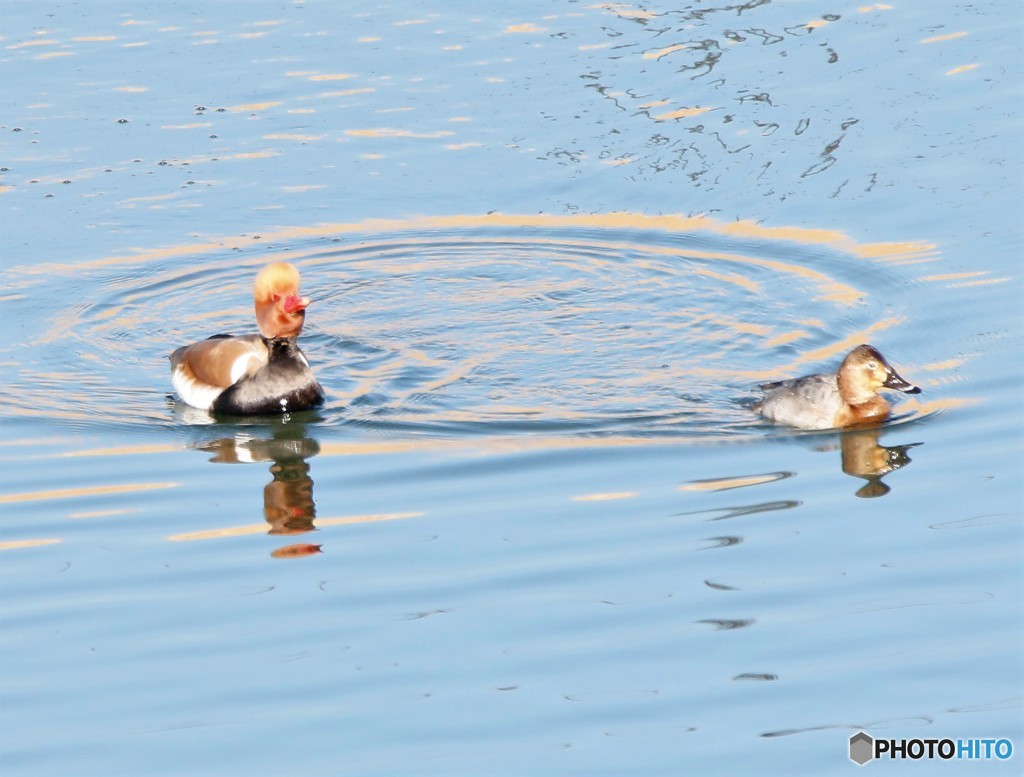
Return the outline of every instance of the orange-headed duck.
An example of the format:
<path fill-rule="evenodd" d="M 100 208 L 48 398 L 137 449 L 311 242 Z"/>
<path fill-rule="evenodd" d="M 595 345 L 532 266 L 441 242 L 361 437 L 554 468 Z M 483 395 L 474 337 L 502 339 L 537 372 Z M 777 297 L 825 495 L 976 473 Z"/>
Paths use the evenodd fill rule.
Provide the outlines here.
<path fill-rule="evenodd" d="M 831 374 L 818 374 L 760 385 L 766 396 L 753 406 L 753 410 L 769 420 L 807 429 L 829 429 L 881 422 L 889 417 L 891 407 L 878 392 L 884 388 L 894 389 L 910 394 L 920 393 L 921 389 L 902 378 L 876 348 L 869 345 L 859 345 L 845 357 L 837 373 Z"/>
<path fill-rule="evenodd" d="M 299 295 L 299 273 L 291 264 L 273 262 L 257 275 L 254 286 L 255 310 L 259 333 L 245 336 L 216 335 L 200 342 L 178 348 L 170 356 L 173 386 L 182 400 L 194 407 L 216 413 L 235 415 L 270 414 L 304 410 L 323 403 L 324 395 L 296 341 L 302 329 L 309 300 Z"/>

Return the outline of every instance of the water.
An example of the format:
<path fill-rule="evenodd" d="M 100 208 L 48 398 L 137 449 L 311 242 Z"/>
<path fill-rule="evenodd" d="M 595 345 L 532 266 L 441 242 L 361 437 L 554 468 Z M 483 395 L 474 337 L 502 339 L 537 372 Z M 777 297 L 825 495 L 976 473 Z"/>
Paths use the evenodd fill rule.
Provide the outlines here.
<path fill-rule="evenodd" d="M 760 773 L 766 761 L 797 775 L 845 771 L 848 737 L 1009 738 L 1022 748 L 1021 572 L 1021 199 L 1019 9 L 941 5 L 821 9 L 805 3 L 707 6 L 398 4 L 377 8 L 298 2 L 270 7 L 151 7 L 26 5 L 9 9 L 0 56 L 7 85 L 0 134 L 4 319 L 0 512 L 4 774 L 595 774 Z M 165 355 L 175 346 L 217 332 L 251 330 L 251 278 L 268 260 L 295 262 L 312 303 L 303 345 L 329 397 L 321 410 L 288 418 L 217 421 L 173 402 Z M 832 367 L 857 342 L 875 343 L 924 394 L 900 397 L 886 427 L 848 434 L 798 432 L 763 424 L 748 410 L 758 382 Z M 1004 774 L 1019 771 L 1015 758 L 978 767 Z"/>

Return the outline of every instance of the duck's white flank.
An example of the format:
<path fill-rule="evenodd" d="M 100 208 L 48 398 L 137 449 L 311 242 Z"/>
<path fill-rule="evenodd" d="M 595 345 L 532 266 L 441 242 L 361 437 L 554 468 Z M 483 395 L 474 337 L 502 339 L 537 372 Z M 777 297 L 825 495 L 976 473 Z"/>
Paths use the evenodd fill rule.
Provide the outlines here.
<path fill-rule="evenodd" d="M 213 386 L 198 380 L 188 365 L 188 361 L 182 361 L 172 373 L 172 384 L 179 397 L 189 405 L 196 408 L 209 411 L 217 397 L 224 391 L 225 387 Z M 261 359 L 257 353 L 246 353 L 236 358 L 232 364 L 230 374 L 232 384 L 247 374 L 256 371 L 267 361 L 265 357 Z"/>

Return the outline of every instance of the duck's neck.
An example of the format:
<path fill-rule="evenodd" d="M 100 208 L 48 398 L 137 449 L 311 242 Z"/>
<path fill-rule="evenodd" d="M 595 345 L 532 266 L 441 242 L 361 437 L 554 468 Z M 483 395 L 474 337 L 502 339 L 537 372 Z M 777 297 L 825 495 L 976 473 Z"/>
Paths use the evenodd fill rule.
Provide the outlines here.
<path fill-rule="evenodd" d="M 263 337 L 262 340 L 266 347 L 271 358 L 278 356 L 288 356 L 292 355 L 298 350 L 297 345 L 297 337 L 287 337 L 269 338 Z"/>
<path fill-rule="evenodd" d="M 844 372 L 840 370 L 837 381 L 838 387 L 840 394 L 845 402 L 852 405 L 861 405 L 872 402 L 877 396 L 876 392 L 869 389 L 858 386 L 854 381 L 848 379 Z"/>

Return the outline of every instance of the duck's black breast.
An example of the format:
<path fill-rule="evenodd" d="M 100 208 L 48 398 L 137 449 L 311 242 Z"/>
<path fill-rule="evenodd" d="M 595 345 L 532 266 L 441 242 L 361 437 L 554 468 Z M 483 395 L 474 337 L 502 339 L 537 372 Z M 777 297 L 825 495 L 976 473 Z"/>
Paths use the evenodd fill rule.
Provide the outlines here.
<path fill-rule="evenodd" d="M 256 372 L 241 378 L 217 397 L 211 409 L 215 413 L 235 415 L 253 415 L 276 414 L 305 410 L 320 405 L 324 399 L 324 394 L 294 338 L 265 340 L 268 350 L 268 361 Z"/>

